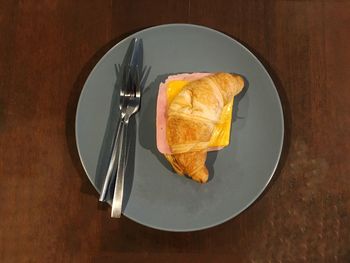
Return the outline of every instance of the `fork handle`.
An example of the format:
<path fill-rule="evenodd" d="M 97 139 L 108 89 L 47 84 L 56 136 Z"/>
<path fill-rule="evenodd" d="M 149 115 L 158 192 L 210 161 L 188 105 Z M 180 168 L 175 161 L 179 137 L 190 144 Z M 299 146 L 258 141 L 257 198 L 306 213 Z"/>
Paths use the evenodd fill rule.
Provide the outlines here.
<path fill-rule="evenodd" d="M 118 134 L 120 137 L 116 139 L 119 141 L 118 145 L 117 154 L 118 158 L 116 178 L 113 198 L 112 205 L 111 217 L 120 218 L 121 214 L 123 194 L 124 182 L 124 178 L 126 169 L 127 157 L 127 131 L 129 119 L 127 118 L 122 118 L 121 122 L 120 131 Z"/>
<path fill-rule="evenodd" d="M 113 145 L 112 152 L 111 154 L 107 172 L 104 182 L 102 190 L 100 196 L 99 201 L 103 202 L 107 201 L 107 195 L 111 186 L 111 184 L 114 174 L 116 170 L 117 156 L 118 145 L 120 137 L 120 133 L 122 124 L 122 119 L 120 118 L 118 123 L 117 130 L 117 131 L 113 139 Z"/>

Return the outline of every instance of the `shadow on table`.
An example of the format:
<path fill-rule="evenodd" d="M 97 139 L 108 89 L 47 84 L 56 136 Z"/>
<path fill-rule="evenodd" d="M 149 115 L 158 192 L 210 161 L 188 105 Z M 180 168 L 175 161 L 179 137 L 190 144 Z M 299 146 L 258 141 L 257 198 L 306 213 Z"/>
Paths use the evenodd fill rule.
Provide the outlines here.
<path fill-rule="evenodd" d="M 96 239 L 100 241 L 99 250 L 104 253 L 106 252 L 118 254 L 121 253 L 141 253 L 145 252 L 150 253 L 203 253 L 204 249 L 206 253 L 225 253 L 232 252 L 232 240 L 239 240 L 242 236 L 246 234 L 244 229 L 238 226 L 249 220 L 247 220 L 248 215 L 243 214 L 223 224 L 209 229 L 192 232 L 170 232 L 152 229 L 136 223 L 125 217 L 112 220 L 106 217 L 102 221 L 102 227 L 101 236 Z M 250 231 L 253 231 L 259 227 L 259 222 L 251 226 Z M 210 245 L 211 240 L 221 240 L 223 243 Z M 237 252 L 239 249 L 239 244 L 237 244 Z"/>

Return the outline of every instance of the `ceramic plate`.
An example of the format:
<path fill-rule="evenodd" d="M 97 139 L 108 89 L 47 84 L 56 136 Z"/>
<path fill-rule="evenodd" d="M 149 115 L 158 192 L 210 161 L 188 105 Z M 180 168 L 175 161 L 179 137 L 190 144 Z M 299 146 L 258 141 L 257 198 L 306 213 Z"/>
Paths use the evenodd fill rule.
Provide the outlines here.
<path fill-rule="evenodd" d="M 186 24 L 170 24 L 145 29 L 126 38 L 117 44 L 104 55 L 91 72 L 82 90 L 76 113 L 76 140 L 81 160 L 87 175 L 96 189 L 100 192 L 110 153 L 112 137 L 115 131 L 118 115 L 118 91 L 115 87 L 117 77 L 115 66 L 121 63 L 132 38 L 137 37 L 142 38 L 144 51 L 144 66 L 151 67 L 143 92 L 141 110 L 132 121 L 129 135 L 135 138 L 130 147 L 130 154 L 125 182 L 123 215 L 141 224 L 158 229 L 172 231 L 192 231 L 212 227 L 233 218 L 252 204 L 263 191 L 271 179 L 277 166 L 282 149 L 284 129 L 283 114 L 280 100 L 274 84 L 261 62 L 243 45 L 223 33 L 201 26 Z M 218 152 L 210 152 L 207 161 L 211 179 L 205 184 L 199 184 L 189 179 L 176 175 L 156 147 L 156 101 L 159 85 L 168 75 L 185 72 L 233 72 L 243 75 L 246 80 L 245 89 L 235 100 L 230 146 Z"/>

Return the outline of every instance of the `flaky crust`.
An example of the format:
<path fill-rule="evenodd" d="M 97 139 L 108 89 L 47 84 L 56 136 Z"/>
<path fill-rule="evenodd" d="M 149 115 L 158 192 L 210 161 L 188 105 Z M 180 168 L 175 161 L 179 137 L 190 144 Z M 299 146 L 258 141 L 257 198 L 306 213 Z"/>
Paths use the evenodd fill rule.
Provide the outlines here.
<path fill-rule="evenodd" d="M 212 134 L 216 124 L 219 120 L 223 107 L 228 103 L 232 101 L 233 97 L 241 91 L 244 85 L 243 79 L 240 76 L 226 73 L 217 73 L 188 83 L 178 95 L 173 100 L 168 107 L 167 130 L 167 141 L 172 152 L 172 155 L 165 155 L 167 159 L 172 165 L 174 169 L 177 173 L 182 175 L 186 174 L 194 180 L 203 183 L 208 180 L 208 171 L 205 164 L 208 146 Z"/>

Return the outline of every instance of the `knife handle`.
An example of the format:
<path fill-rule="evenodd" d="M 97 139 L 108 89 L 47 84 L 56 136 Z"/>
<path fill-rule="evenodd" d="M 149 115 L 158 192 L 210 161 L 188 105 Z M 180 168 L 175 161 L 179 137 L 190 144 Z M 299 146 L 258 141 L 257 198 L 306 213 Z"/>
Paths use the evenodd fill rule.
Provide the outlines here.
<path fill-rule="evenodd" d="M 120 138 L 118 146 L 118 154 L 117 152 L 118 160 L 116 178 L 113 199 L 112 204 L 111 217 L 118 218 L 121 216 L 122 204 L 124 184 L 124 178 L 126 169 L 127 159 L 127 134 L 129 118 L 123 118 L 121 121 L 121 126 L 119 136 L 120 134 Z"/>

